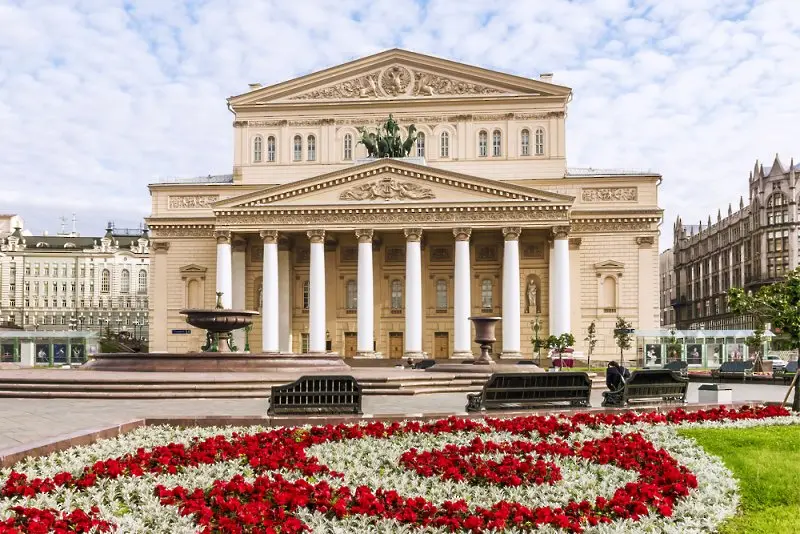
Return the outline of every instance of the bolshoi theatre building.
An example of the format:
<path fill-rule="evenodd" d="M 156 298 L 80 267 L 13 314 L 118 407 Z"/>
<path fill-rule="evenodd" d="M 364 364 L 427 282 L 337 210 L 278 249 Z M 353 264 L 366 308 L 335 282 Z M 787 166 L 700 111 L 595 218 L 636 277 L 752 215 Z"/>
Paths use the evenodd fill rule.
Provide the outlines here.
<path fill-rule="evenodd" d="M 220 291 L 223 307 L 261 311 L 248 335 L 250 351 L 309 353 L 332 351 L 347 357 L 400 358 L 409 357 L 462 358 L 473 353 L 471 315 L 502 316 L 494 351 L 502 358 L 531 358 L 533 337 L 572 332 L 582 352 L 589 323 L 595 321 L 599 340 L 593 357 L 610 358 L 617 354 L 612 333 L 617 316 L 625 317 L 636 329 L 658 328 L 658 228 L 662 215 L 657 196 L 661 177 L 656 173 L 568 167 L 565 127 L 572 89 L 552 83 L 551 74 L 531 79 L 395 49 L 267 87 L 252 84 L 246 93 L 229 98 L 234 144 L 232 174 L 189 179 L 174 179 L 151 185 L 152 213 L 147 222 L 151 231 L 150 350 L 180 352 L 196 351 L 205 341 L 204 332 L 188 328 L 179 309 L 213 307 Z M 374 142 L 394 131 L 401 157 L 376 157 Z M 236 344 L 243 349 L 246 335 L 241 332 Z"/>

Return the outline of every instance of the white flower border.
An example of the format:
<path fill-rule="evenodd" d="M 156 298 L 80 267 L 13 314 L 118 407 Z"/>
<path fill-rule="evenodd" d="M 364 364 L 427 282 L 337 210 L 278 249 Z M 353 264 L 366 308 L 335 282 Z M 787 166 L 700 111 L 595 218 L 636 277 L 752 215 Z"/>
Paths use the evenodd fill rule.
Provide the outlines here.
<path fill-rule="evenodd" d="M 598 495 L 610 496 L 614 489 L 636 478 L 633 473 L 610 466 L 601 466 L 580 460 L 561 458 L 552 459 L 562 470 L 563 480 L 553 486 L 522 486 L 514 488 L 480 487 L 423 477 L 396 465 L 399 455 L 413 446 L 423 451 L 438 448 L 446 443 L 467 444 L 477 433 L 400 435 L 388 440 L 368 438 L 312 446 L 308 452 L 332 469 L 343 472 L 346 484 L 393 488 L 403 495 L 424 497 L 434 502 L 463 498 L 471 505 L 486 506 L 503 499 L 517 501 L 529 506 L 560 505 L 571 499 L 592 499 Z M 751 420 L 673 424 L 638 424 L 617 426 L 583 427 L 569 437 L 570 442 L 604 438 L 614 432 L 639 432 L 658 448 L 663 448 L 697 476 L 698 487 L 675 505 L 672 517 L 667 518 L 652 514 L 637 521 L 621 520 L 595 527 L 586 527 L 586 533 L 632 533 L 636 532 L 695 533 L 714 531 L 726 519 L 735 514 L 739 503 L 738 484 L 720 459 L 706 453 L 694 440 L 680 436 L 678 430 L 684 428 L 743 428 L 800 424 L 800 415 L 785 417 Z M 99 506 L 102 518 L 117 524 L 119 533 L 143 533 L 156 532 L 193 533 L 198 529 L 190 517 L 181 517 L 176 507 L 163 507 L 153 493 L 154 486 L 210 487 L 214 480 L 231 478 L 238 473 L 252 479 L 253 473 L 237 461 L 190 468 L 177 475 L 151 475 L 102 481 L 85 491 L 60 488 L 52 493 L 28 499 L 0 499 L 0 519 L 10 516 L 9 507 L 17 504 L 66 510 Z M 203 439 L 214 436 L 269 431 L 271 427 L 181 428 L 155 426 L 140 428 L 124 435 L 21 462 L 13 468 L 32 477 L 48 477 L 62 471 L 80 473 L 85 466 L 100 460 L 117 457 L 141 447 L 146 449 L 173 442 L 187 444 L 196 438 Z M 391 520 L 354 516 L 332 521 L 321 514 L 302 511 L 297 515 L 317 533 L 361 532 L 366 533 L 441 533 L 445 530 L 401 525 Z M 483 440 L 503 441 L 520 438 L 501 432 L 480 435 Z M 12 469 L 0 470 L 0 483 L 4 483 Z M 551 527 L 543 527 L 538 532 L 564 532 Z M 517 529 L 505 529 L 505 533 L 521 532 Z M 296 477 L 295 473 L 283 473 L 288 478 Z"/>

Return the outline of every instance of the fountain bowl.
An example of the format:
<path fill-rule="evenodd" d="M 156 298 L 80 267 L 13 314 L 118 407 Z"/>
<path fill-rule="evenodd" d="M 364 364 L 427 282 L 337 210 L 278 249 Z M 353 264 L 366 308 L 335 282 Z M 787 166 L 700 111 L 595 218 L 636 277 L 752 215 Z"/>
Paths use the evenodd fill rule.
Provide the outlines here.
<path fill-rule="evenodd" d="M 260 312 L 249 310 L 218 309 L 183 309 L 178 312 L 186 317 L 186 322 L 190 325 L 210 332 L 219 333 L 226 333 L 252 325 L 254 316 L 258 316 Z"/>

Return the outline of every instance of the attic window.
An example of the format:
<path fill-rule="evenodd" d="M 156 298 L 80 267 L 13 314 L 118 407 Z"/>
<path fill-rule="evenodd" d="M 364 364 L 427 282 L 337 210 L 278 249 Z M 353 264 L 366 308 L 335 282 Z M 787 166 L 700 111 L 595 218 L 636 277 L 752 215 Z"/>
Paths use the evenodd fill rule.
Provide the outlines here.
<path fill-rule="evenodd" d="M 73 243 L 69 243 L 69 242 L 64 244 L 64 248 L 76 248 L 76 245 Z"/>
<path fill-rule="evenodd" d="M 36 248 L 49 248 L 49 244 L 45 242 L 39 242 L 36 244 Z"/>

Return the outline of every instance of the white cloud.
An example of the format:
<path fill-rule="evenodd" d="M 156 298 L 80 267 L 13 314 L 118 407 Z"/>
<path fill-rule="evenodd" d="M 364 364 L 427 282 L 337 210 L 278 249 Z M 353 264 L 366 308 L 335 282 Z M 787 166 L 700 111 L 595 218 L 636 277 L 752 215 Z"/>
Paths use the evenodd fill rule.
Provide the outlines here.
<path fill-rule="evenodd" d="M 230 121 L 224 98 L 245 91 L 248 82 L 273 83 L 395 46 L 528 76 L 553 70 L 556 82 L 574 87 L 568 125 L 568 156 L 570 165 L 651 168 L 664 173 L 660 204 L 667 209 L 661 246 L 670 245 L 672 223 L 679 212 L 686 221 L 703 220 L 747 192 L 746 177 L 756 158 L 770 162 L 777 151 L 785 161 L 800 154 L 794 133 L 800 121 L 800 4 L 795 0 L 511 0 L 501 3 L 472 0 L 387 1 L 323 0 L 304 2 L 225 0 L 166 2 L 160 0 L 10 0 L 0 5 L 0 178 L 4 192 L 0 211 L 18 211 L 36 231 L 55 228 L 58 216 L 78 210 L 80 230 L 97 234 L 109 218 L 132 226 L 150 211 L 146 184 L 164 175 L 200 175 L 230 171 L 232 156 Z"/>

